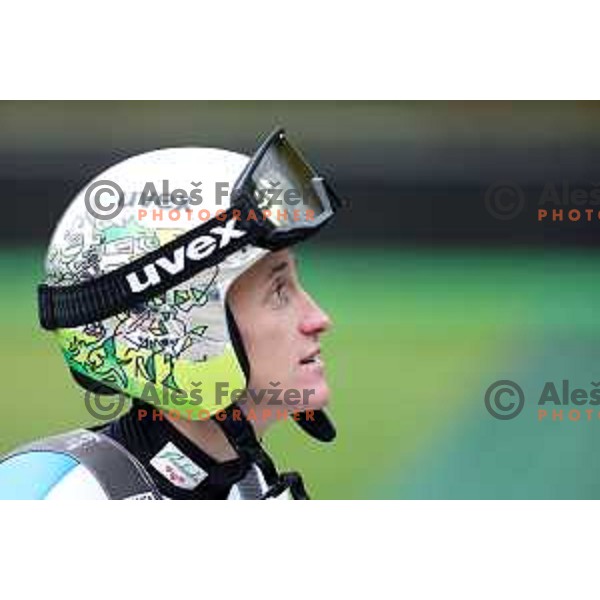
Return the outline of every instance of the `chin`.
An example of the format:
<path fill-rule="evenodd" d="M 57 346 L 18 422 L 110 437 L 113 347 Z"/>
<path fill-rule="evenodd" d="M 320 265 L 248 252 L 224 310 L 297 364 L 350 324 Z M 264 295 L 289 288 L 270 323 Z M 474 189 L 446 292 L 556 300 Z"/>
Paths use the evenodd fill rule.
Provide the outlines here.
<path fill-rule="evenodd" d="M 311 389 L 315 389 L 315 393 L 310 395 L 308 403 L 302 410 L 318 410 L 324 408 L 329 404 L 330 392 L 328 384 L 324 381 L 323 382 Z"/>

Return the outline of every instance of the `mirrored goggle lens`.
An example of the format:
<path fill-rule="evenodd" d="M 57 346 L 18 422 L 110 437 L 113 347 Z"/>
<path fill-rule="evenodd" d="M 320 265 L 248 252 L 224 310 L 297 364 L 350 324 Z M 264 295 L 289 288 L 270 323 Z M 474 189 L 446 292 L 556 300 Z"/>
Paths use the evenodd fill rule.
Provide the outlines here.
<path fill-rule="evenodd" d="M 253 173 L 251 179 L 254 197 L 258 207 L 269 221 L 279 228 L 288 228 L 312 226 L 330 214 L 331 209 L 322 180 L 285 138 L 279 138 L 268 149 Z"/>

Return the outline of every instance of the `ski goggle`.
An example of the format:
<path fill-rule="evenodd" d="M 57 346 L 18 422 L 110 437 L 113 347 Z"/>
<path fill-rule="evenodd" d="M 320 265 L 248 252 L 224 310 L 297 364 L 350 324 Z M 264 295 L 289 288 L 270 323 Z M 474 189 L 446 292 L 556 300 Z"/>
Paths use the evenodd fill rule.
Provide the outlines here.
<path fill-rule="evenodd" d="M 159 248 L 117 269 L 92 280 L 70 286 L 51 286 L 44 284 L 38 286 L 39 316 L 42 327 L 49 330 L 82 325 L 107 318 L 148 300 L 184 282 L 203 270 L 214 266 L 247 244 L 273 250 L 288 247 L 314 234 L 326 224 L 342 204 L 330 187 L 316 172 L 289 141 L 284 130 L 280 128 L 272 132 L 255 153 L 233 187 L 230 207 L 214 217 Z M 183 257 L 183 267 L 177 270 L 172 267 L 177 256 Z"/>
<path fill-rule="evenodd" d="M 258 221 L 265 223 L 257 241 L 270 249 L 285 246 L 305 237 L 328 221 L 341 203 L 324 179 L 320 177 L 288 140 L 283 129 L 277 129 L 268 137 L 255 154 L 236 183 L 232 196 L 232 205 L 236 208 L 248 211 L 259 211 Z M 257 222 L 249 219 L 248 223 Z"/>

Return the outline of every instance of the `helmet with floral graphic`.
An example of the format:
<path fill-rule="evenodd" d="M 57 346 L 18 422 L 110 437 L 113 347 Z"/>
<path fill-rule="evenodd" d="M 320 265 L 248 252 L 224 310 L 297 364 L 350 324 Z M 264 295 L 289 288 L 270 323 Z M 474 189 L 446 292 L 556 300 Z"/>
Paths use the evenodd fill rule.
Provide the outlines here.
<path fill-rule="evenodd" d="M 214 414 L 230 405 L 232 399 L 216 394 L 217 384 L 227 383 L 229 391 L 246 387 L 248 364 L 236 326 L 226 301 L 228 288 L 245 271 L 268 252 L 287 247 L 317 232 L 333 215 L 339 203 L 329 188 L 289 141 L 284 131 L 278 128 L 265 141 L 252 158 L 222 149 L 185 147 L 156 150 L 129 158 L 109 168 L 87 184 L 71 203 L 54 232 L 47 255 L 45 282 L 38 287 L 41 326 L 54 331 L 65 359 L 77 382 L 88 389 L 121 392 L 131 397 L 152 400 L 187 413 L 191 419 Z"/>

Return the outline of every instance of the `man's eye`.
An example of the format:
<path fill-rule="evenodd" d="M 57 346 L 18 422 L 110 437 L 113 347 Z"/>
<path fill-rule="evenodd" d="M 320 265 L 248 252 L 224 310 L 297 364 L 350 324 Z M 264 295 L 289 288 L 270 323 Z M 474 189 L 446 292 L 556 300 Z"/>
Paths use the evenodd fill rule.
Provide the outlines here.
<path fill-rule="evenodd" d="M 288 301 L 288 296 L 286 286 L 283 282 L 276 284 L 273 295 L 274 295 L 275 302 L 279 305 L 284 304 Z"/>

